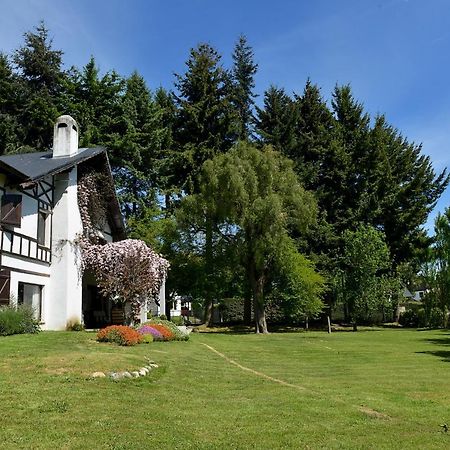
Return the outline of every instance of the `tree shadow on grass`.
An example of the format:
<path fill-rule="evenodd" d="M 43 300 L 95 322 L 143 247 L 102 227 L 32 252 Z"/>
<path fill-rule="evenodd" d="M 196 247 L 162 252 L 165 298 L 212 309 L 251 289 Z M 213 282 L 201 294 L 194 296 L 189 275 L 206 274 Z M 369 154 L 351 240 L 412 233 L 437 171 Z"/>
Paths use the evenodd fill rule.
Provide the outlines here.
<path fill-rule="evenodd" d="M 443 361 L 448 362 L 450 362 L 450 351 L 438 350 L 436 351 L 427 351 L 415 352 L 418 354 L 423 354 L 432 355 L 438 357 Z"/>
<path fill-rule="evenodd" d="M 447 331 L 443 331 L 441 335 L 443 337 L 429 338 L 423 340 L 427 342 L 436 345 L 446 347 L 450 346 L 450 333 Z M 443 361 L 450 362 L 450 350 L 431 350 L 429 351 L 425 351 L 415 352 L 418 354 L 426 354 L 435 356 L 439 358 Z"/>

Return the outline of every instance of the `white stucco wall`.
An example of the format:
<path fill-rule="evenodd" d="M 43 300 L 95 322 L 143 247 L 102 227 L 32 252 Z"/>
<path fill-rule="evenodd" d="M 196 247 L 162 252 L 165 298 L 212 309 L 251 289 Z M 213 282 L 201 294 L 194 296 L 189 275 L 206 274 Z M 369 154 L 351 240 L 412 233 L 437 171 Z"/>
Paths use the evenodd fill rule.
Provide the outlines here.
<path fill-rule="evenodd" d="M 42 286 L 41 313 L 41 321 L 40 319 L 42 329 L 48 329 L 48 324 L 47 315 L 49 311 L 49 290 L 50 278 L 48 277 L 41 276 L 11 271 L 10 288 L 11 298 L 13 302 L 17 302 L 18 296 L 18 288 L 19 282 L 27 283 Z"/>
<path fill-rule="evenodd" d="M 79 274 L 79 257 L 74 242 L 82 231 L 82 224 L 77 201 L 77 166 L 68 172 L 55 176 L 55 202 L 53 212 L 53 225 L 52 242 L 53 256 L 51 268 L 51 299 L 47 316 L 49 329 L 64 329 L 68 320 L 75 320 L 82 321 L 82 284 Z"/>

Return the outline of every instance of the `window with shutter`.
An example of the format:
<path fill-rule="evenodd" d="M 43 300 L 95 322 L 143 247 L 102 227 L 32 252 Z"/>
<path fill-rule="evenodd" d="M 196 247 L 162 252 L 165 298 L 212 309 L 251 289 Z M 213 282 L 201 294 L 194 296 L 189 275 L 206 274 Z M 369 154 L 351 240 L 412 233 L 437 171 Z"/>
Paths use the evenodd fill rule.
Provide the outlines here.
<path fill-rule="evenodd" d="M 10 301 L 10 270 L 5 269 L 1 269 L 3 270 L 0 270 L 0 306 L 9 305 Z"/>
<path fill-rule="evenodd" d="M 1 215 L 0 220 L 2 224 L 12 225 L 19 227 L 21 226 L 22 208 L 22 195 L 16 194 L 5 194 L 2 196 L 1 207 Z"/>

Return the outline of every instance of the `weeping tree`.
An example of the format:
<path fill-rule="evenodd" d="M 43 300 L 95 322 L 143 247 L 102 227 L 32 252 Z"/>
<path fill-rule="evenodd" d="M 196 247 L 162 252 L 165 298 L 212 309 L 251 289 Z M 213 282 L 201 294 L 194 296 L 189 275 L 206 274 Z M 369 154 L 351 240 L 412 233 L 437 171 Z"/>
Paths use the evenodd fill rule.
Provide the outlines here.
<path fill-rule="evenodd" d="M 314 197 L 301 186 L 292 168 L 292 163 L 268 146 L 260 149 L 248 143 L 239 143 L 228 152 L 205 162 L 202 168 L 199 184 L 199 193 L 186 197 L 182 203 L 182 208 L 192 214 L 194 210 L 202 217 L 207 215 L 215 220 L 203 220 L 213 224 L 210 230 L 205 229 L 205 235 L 197 237 L 199 242 L 207 238 L 206 233 L 212 233 L 215 242 L 220 236 L 239 248 L 240 261 L 245 270 L 247 281 L 251 287 L 256 329 L 256 333 L 268 333 L 265 312 L 265 294 L 271 272 L 280 266 L 283 256 L 280 252 L 290 240 L 289 234 L 291 230 L 305 231 L 315 218 L 316 204 Z"/>

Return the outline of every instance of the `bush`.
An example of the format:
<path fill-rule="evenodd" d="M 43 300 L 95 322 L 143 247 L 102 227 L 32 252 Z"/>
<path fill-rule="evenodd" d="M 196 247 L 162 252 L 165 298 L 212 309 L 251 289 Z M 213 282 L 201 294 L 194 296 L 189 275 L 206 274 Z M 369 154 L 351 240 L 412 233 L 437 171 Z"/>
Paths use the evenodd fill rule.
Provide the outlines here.
<path fill-rule="evenodd" d="M 400 316 L 399 321 L 400 324 L 406 327 L 419 328 L 427 327 L 430 328 L 438 328 L 443 326 L 443 320 L 444 318 L 441 310 L 437 307 L 433 307 L 427 310 L 421 307 L 412 308 L 408 309 Z"/>
<path fill-rule="evenodd" d="M 161 314 L 160 317 L 161 320 L 167 320 L 167 316 L 165 314 Z"/>
<path fill-rule="evenodd" d="M 160 332 L 163 337 L 165 341 L 175 340 L 175 336 L 173 332 L 167 327 L 164 325 L 152 323 L 147 325 L 149 326 Z"/>
<path fill-rule="evenodd" d="M 173 316 L 170 321 L 176 325 L 184 325 L 184 321 L 182 316 Z"/>
<path fill-rule="evenodd" d="M 443 326 L 444 322 L 444 317 L 441 309 L 436 307 L 434 307 L 429 310 L 427 316 L 427 326 L 430 328 L 439 328 Z"/>
<path fill-rule="evenodd" d="M 127 326 L 118 325 L 114 325 L 101 329 L 97 334 L 97 340 L 100 342 L 113 342 L 123 346 L 132 346 L 137 344 L 141 342 L 142 337 L 136 330 L 132 328 Z"/>
<path fill-rule="evenodd" d="M 40 330 L 38 321 L 34 317 L 33 309 L 24 305 L 19 305 L 17 308 L 8 306 L 0 308 L 0 335 L 8 335 L 28 333 L 36 333 Z"/>
<path fill-rule="evenodd" d="M 403 326 L 405 327 L 418 328 L 419 326 L 419 315 L 417 310 L 413 309 L 408 309 L 400 315 L 399 319 L 399 323 Z"/>
<path fill-rule="evenodd" d="M 189 335 L 179 330 L 179 329 L 173 322 L 161 319 L 162 318 L 155 318 L 145 324 L 150 325 L 156 324 L 165 326 L 165 327 L 171 331 L 174 336 L 173 340 L 186 341 L 189 339 Z"/>
<path fill-rule="evenodd" d="M 157 330 L 154 328 L 148 325 L 144 325 L 137 329 L 139 334 L 143 336 L 143 337 L 151 335 L 152 336 L 152 340 L 159 341 L 163 341 L 164 339 L 163 335 Z"/>
<path fill-rule="evenodd" d="M 85 328 L 83 324 L 77 319 L 69 319 L 66 324 L 66 331 L 84 331 Z"/>
<path fill-rule="evenodd" d="M 146 334 L 143 334 L 141 337 L 141 342 L 144 343 L 150 343 L 154 341 L 153 335 L 150 333 Z"/>

